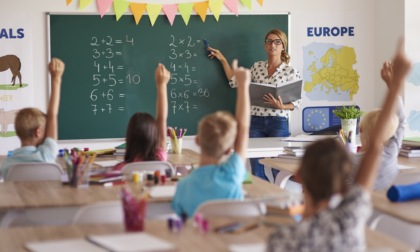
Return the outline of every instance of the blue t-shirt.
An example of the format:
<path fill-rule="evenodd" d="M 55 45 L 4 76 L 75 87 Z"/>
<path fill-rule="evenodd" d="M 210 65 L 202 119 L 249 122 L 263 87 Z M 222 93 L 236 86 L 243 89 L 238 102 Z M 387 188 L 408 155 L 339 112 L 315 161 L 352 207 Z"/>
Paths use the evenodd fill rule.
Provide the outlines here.
<path fill-rule="evenodd" d="M 234 152 L 228 159 L 227 161 L 219 165 L 211 165 L 203 166 L 194 171 L 189 175 L 178 182 L 176 193 L 172 201 L 172 208 L 180 217 L 182 213 L 186 213 L 188 217 L 192 217 L 198 206 L 206 201 L 220 199 L 237 199 L 241 200 L 245 197 L 243 195 L 242 184 L 246 176 L 246 169 L 244 164 L 239 155 Z"/>
<path fill-rule="evenodd" d="M 1 175 L 5 178 L 8 172 L 9 168 L 15 164 L 19 163 L 32 162 L 40 162 L 55 163 L 56 158 L 58 153 L 58 147 L 57 143 L 53 138 L 47 137 L 42 144 L 37 147 L 35 146 L 27 146 L 21 147 L 13 151 L 12 156 L 6 159 L 2 165 L 1 163 L 0 169 Z"/>

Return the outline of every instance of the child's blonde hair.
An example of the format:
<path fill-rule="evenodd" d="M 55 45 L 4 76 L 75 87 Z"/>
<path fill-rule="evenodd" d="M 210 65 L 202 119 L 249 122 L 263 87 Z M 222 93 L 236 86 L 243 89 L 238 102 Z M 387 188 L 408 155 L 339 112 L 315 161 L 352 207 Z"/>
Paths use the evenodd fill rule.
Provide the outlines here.
<path fill-rule="evenodd" d="M 371 111 L 366 114 L 365 115 L 361 121 L 359 126 L 360 132 L 360 138 L 363 148 L 367 148 L 369 145 L 370 134 L 375 130 L 374 127 L 379 116 L 381 111 L 380 109 L 376 109 Z M 385 138 L 387 142 L 395 133 L 399 123 L 398 116 L 394 114 L 393 114 L 389 122 L 385 125 L 382 127 L 385 127 Z"/>
<path fill-rule="evenodd" d="M 200 142 L 201 151 L 204 155 L 215 158 L 221 158 L 224 154 L 229 148 L 233 147 L 236 138 L 237 132 L 237 123 L 234 117 L 228 112 L 223 111 L 219 111 L 206 116 L 200 120 L 199 125 L 198 135 Z"/>
<path fill-rule="evenodd" d="M 33 138 L 35 135 L 37 128 L 41 127 L 42 130 L 45 130 L 46 120 L 46 114 L 35 108 L 24 108 L 19 111 L 16 116 L 15 121 L 15 128 L 17 136 L 22 140 Z"/>

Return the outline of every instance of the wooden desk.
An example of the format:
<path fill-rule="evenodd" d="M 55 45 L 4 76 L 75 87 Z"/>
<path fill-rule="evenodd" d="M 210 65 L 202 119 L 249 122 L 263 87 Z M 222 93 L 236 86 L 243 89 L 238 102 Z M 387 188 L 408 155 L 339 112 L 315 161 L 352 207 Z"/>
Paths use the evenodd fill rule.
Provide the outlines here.
<path fill-rule="evenodd" d="M 199 232 L 189 223 L 184 227 L 180 233 L 169 232 L 166 226 L 166 221 L 146 221 L 146 232 L 172 243 L 177 247 L 177 251 L 201 251 L 205 252 L 222 251 L 229 251 L 228 247 L 232 244 L 261 243 L 265 243 L 272 232 L 275 228 L 262 225 L 252 230 L 239 234 L 218 234 L 211 231 L 204 235 Z M 19 252 L 28 251 L 23 247 L 27 242 L 84 238 L 88 235 L 97 234 L 118 234 L 124 232 L 122 224 L 101 224 L 99 225 L 83 225 L 48 227 L 30 227 L 18 228 L 0 229 L 0 250 Z M 366 230 L 367 247 L 370 249 L 386 248 L 390 248 L 396 251 L 414 251 L 392 238 L 378 232 Z M 210 229 L 214 228 L 214 221 L 210 221 Z M 219 220 L 218 225 L 223 224 Z"/>
<path fill-rule="evenodd" d="M 79 189 L 64 185 L 56 181 L 45 181 L 9 182 L 0 183 L 0 190 L 2 197 L 0 201 L 0 210 L 7 210 L 29 208 L 67 207 L 83 206 L 97 202 L 119 200 L 119 194 L 122 186 L 107 187 L 99 186 L 90 186 L 89 188 Z M 261 197 L 268 197 L 282 194 L 286 192 L 278 187 L 267 182 L 259 178 L 254 176 L 252 184 L 244 184 L 243 188 L 247 192 L 247 196 L 252 198 Z M 140 191 L 140 186 L 129 183 L 129 185 L 133 191 Z M 151 199 L 151 201 L 158 202 L 171 202 L 170 198 L 166 199 Z"/>

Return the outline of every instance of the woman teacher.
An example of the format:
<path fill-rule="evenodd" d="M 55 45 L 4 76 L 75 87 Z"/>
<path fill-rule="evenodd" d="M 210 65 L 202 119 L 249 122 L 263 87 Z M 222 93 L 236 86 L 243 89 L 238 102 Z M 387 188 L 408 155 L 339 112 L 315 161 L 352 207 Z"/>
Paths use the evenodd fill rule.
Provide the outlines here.
<path fill-rule="evenodd" d="M 290 57 L 285 50 L 287 47 L 287 36 L 283 31 L 275 29 L 268 32 L 265 37 L 264 46 L 267 56 L 267 61 L 257 61 L 251 68 L 251 82 L 270 84 L 279 84 L 294 80 L 300 79 L 299 72 L 289 65 Z M 274 137 L 286 137 L 290 135 L 289 130 L 289 119 L 291 111 L 300 107 L 300 100 L 285 104 L 283 104 L 281 97 L 274 97 L 270 94 L 266 94 L 260 99 L 264 99 L 265 103 L 272 105 L 274 109 L 256 106 L 251 106 L 251 122 L 249 138 Z M 218 59 L 222 65 L 230 86 L 236 88 L 236 82 L 230 65 L 226 59 L 220 51 L 214 48 L 209 47 L 210 52 L 209 57 Z M 258 163 L 258 157 L 250 159 L 252 170 L 252 174 L 264 179 L 269 180 L 264 172 L 264 166 Z"/>

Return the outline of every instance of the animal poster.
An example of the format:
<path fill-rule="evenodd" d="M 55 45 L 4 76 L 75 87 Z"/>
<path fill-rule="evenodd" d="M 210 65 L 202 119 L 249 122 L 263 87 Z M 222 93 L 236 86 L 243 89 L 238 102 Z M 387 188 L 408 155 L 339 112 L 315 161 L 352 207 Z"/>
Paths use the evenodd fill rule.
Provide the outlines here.
<path fill-rule="evenodd" d="M 34 85 L 33 78 L 32 35 L 30 14 L 19 12 L 14 13 L 6 12 L 0 12 L 1 19 L 0 20 L 0 155 L 6 155 L 9 150 L 13 150 L 20 146 L 20 142 L 15 133 L 14 121 L 17 111 L 23 107 L 33 107 Z"/>

